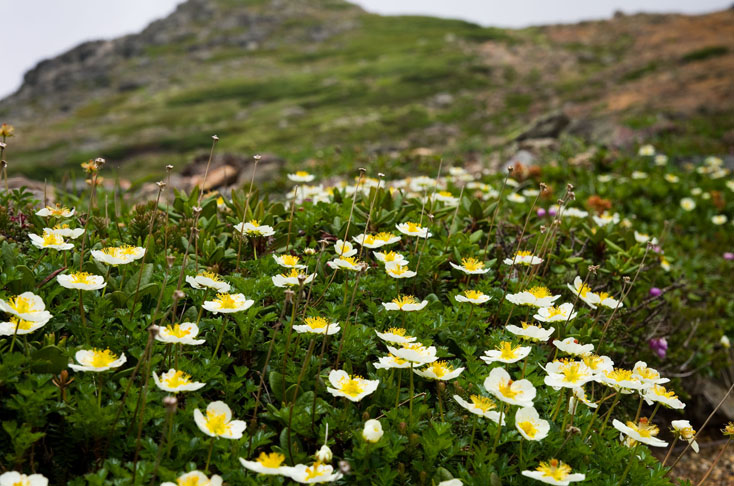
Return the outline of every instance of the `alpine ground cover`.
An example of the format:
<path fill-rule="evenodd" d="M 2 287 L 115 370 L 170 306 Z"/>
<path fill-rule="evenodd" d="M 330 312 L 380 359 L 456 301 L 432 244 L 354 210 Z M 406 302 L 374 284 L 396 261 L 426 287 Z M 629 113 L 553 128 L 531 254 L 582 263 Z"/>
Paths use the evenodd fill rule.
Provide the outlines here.
<path fill-rule="evenodd" d="M 650 447 L 673 448 L 681 439 L 697 449 L 693 427 L 686 420 L 684 379 L 693 371 L 711 375 L 727 362 L 726 332 L 731 332 L 733 180 L 719 158 L 675 162 L 643 146 L 637 155 L 613 156 L 601 151 L 585 165 L 571 165 L 573 151 L 561 151 L 542 167 L 514 167 L 505 173 L 472 172 L 438 160 L 430 174 L 407 177 L 360 168 L 334 186 L 317 185 L 318 176 L 297 170 L 288 175 L 289 193 L 264 194 L 252 185 L 225 194 L 179 193 L 162 178 L 156 202 L 137 202 L 98 186 L 106 168 L 101 158 L 84 164 L 90 184 L 84 194 L 62 194 L 58 205 L 43 205 L 23 191 L 2 192 L 0 306 L 3 313 L 0 372 L 3 484 L 17 484 L 25 473 L 29 484 L 51 484 L 284 484 L 299 483 L 457 485 L 595 484 L 667 485 L 675 475 L 676 453 L 661 463 L 651 455 Z"/>

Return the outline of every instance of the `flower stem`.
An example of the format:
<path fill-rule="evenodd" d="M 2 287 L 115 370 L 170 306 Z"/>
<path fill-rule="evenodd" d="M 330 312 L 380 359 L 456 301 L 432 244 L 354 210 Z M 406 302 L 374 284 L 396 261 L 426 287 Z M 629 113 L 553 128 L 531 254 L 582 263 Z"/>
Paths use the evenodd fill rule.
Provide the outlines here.
<path fill-rule="evenodd" d="M 412 428 L 413 418 L 413 396 L 414 392 L 413 361 L 410 364 L 410 373 L 409 396 L 409 424 Z"/>
<path fill-rule="evenodd" d="M 223 319 L 221 328 L 217 342 L 216 346 L 212 355 L 212 360 L 216 357 L 222 341 L 224 332 L 226 326 L 226 322 L 225 319 Z"/>
<path fill-rule="evenodd" d="M 731 441 L 731 437 L 727 441 L 722 447 L 712 463 L 710 467 L 704 476 L 698 484 L 697 482 L 697 486 L 702 486 L 706 481 L 708 477 L 713 470 L 716 466 L 722 455 L 729 445 Z"/>
<path fill-rule="evenodd" d="M 505 408 L 505 404 L 503 401 L 500 406 L 499 417 L 497 423 L 497 431 L 490 456 L 494 455 L 498 445 L 501 434 L 503 415 Z"/>
<path fill-rule="evenodd" d="M 663 461 L 662 462 L 662 466 L 664 467 L 672 452 L 680 437 L 676 436 L 673 441 Z"/>
<path fill-rule="evenodd" d="M 215 442 L 216 437 L 212 437 L 211 439 L 206 462 L 205 469 L 205 473 L 208 475 L 210 462 L 214 445 L 214 440 Z"/>
<path fill-rule="evenodd" d="M 614 408 L 619 401 L 620 397 L 620 396 L 619 392 L 615 397 L 615 398 L 611 405 L 609 410 L 606 415 L 605 419 L 599 432 L 600 436 L 604 431 Z"/>
<path fill-rule="evenodd" d="M 629 459 L 626 467 L 618 484 L 618 486 L 620 486 L 625 483 L 624 482 L 631 468 L 632 463 L 633 464 L 636 452 L 640 442 L 636 442 L 634 447 L 632 450 L 632 458 Z"/>

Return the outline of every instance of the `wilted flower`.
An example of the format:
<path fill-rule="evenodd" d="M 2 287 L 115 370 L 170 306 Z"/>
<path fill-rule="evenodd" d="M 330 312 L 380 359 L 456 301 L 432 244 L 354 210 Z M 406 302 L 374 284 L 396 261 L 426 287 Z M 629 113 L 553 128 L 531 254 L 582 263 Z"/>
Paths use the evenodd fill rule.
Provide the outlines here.
<path fill-rule="evenodd" d="M 210 402 L 206 410 L 206 415 L 202 414 L 198 408 L 193 411 L 194 419 L 196 424 L 202 432 L 211 437 L 219 437 L 229 439 L 240 439 L 246 427 L 246 422 L 239 420 L 232 420 L 232 415 L 230 407 L 225 403 L 221 401 Z"/>
<path fill-rule="evenodd" d="M 101 350 L 95 348 L 88 350 L 81 350 L 76 352 L 75 359 L 79 364 L 70 363 L 69 367 L 75 371 L 96 372 L 100 372 L 120 367 L 126 362 L 126 357 L 122 353 L 119 357 L 109 349 Z"/>
<path fill-rule="evenodd" d="M 161 390 L 173 393 L 198 390 L 206 385 L 205 383 L 192 381 L 190 375 L 180 370 L 172 369 L 162 374 L 160 377 L 154 372 L 153 373 L 154 382 Z"/>
<path fill-rule="evenodd" d="M 572 482 L 576 482 L 585 480 L 585 475 L 580 473 L 572 473 L 572 468 L 566 464 L 555 459 L 552 459 L 547 462 L 541 462 L 537 468 L 533 471 L 525 470 L 521 472 L 522 475 L 542 482 L 548 484 L 559 486 L 567 486 Z"/>
<path fill-rule="evenodd" d="M 375 443 L 379 441 L 383 435 L 383 429 L 381 424 L 379 420 L 375 419 L 370 419 L 365 422 L 364 427 L 362 433 L 363 438 L 368 442 Z"/>
<path fill-rule="evenodd" d="M 351 401 L 356 402 L 360 401 L 366 396 L 374 392 L 377 388 L 379 384 L 379 380 L 368 380 L 358 376 L 351 377 L 348 373 L 342 370 L 331 370 L 329 377 L 329 381 L 333 387 L 327 387 L 328 392 L 337 397 L 344 397 Z"/>
<path fill-rule="evenodd" d="M 697 453 L 699 452 L 699 447 L 696 441 L 695 442 L 696 431 L 693 429 L 688 420 L 676 420 L 671 422 L 672 429 L 674 434 L 681 439 L 686 441 L 690 444 L 692 449 Z"/>
<path fill-rule="evenodd" d="M 659 428 L 652 424 L 650 424 L 647 418 L 642 417 L 637 424 L 629 420 L 626 424 L 624 424 L 618 420 L 614 419 L 612 425 L 623 434 L 632 439 L 650 446 L 659 447 L 664 447 L 668 445 L 668 443 L 655 437 L 659 432 Z"/>
<path fill-rule="evenodd" d="M 216 314 L 217 313 L 231 313 L 243 311 L 249 309 L 254 303 L 254 301 L 246 298 L 243 294 L 233 294 L 222 293 L 217 294 L 217 298 L 211 301 L 205 301 L 202 306 L 205 309 Z"/>
<path fill-rule="evenodd" d="M 230 286 L 227 282 L 223 281 L 219 275 L 213 272 L 203 271 L 205 272 L 200 272 L 195 276 L 186 276 L 186 282 L 196 289 L 212 289 L 218 292 L 227 293 L 230 291 Z"/>
<path fill-rule="evenodd" d="M 199 334 L 199 328 L 195 323 L 189 322 L 170 324 L 164 327 L 160 327 L 155 339 L 161 342 L 172 344 L 201 345 L 206 341 L 194 339 Z"/>
<path fill-rule="evenodd" d="M 518 431 L 525 439 L 533 441 L 539 441 L 543 439 L 548 435 L 550 428 L 549 422 L 540 418 L 538 412 L 533 406 L 519 408 L 515 415 L 515 426 Z"/>
<path fill-rule="evenodd" d="M 84 272 L 76 272 L 67 275 L 65 274 L 60 274 L 56 277 L 58 282 L 61 286 L 69 289 L 84 290 L 88 291 L 91 290 L 96 290 L 104 288 L 106 284 L 103 277 L 98 275 L 94 275 Z"/>

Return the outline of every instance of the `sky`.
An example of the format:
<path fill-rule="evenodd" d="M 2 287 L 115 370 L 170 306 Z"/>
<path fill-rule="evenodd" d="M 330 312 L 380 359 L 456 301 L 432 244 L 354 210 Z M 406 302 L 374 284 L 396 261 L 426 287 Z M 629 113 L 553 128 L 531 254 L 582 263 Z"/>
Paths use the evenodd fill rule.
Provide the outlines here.
<path fill-rule="evenodd" d="M 5 46 L 1 55 L 0 98 L 12 93 L 20 86 L 23 74 L 43 59 L 53 57 L 87 40 L 111 38 L 140 31 L 151 21 L 169 15 L 182 0 L 0 0 L 0 10 L 2 17 L 0 36 Z M 386 15 L 415 14 L 465 19 L 479 24 L 506 27 L 521 27 L 540 24 L 576 22 L 587 19 L 609 18 L 617 9 L 631 14 L 639 11 L 701 13 L 728 8 L 732 0 L 514 0 L 510 2 L 498 0 L 351 0 L 369 11 Z"/>

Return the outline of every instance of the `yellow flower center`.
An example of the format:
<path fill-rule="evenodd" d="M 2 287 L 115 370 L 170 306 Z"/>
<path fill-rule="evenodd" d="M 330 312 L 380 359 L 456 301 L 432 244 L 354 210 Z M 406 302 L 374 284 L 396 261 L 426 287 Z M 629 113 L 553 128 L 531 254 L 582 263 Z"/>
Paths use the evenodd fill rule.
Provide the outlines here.
<path fill-rule="evenodd" d="M 645 379 L 657 379 L 661 376 L 660 375 L 657 371 L 648 367 L 641 367 L 636 370 L 637 374 L 641 377 Z"/>
<path fill-rule="evenodd" d="M 540 286 L 536 286 L 528 290 L 528 292 L 538 299 L 547 297 L 551 296 L 551 294 L 549 290 L 545 287 Z"/>
<path fill-rule="evenodd" d="M 297 171 L 295 174 L 296 176 L 301 177 L 307 177 L 311 175 L 308 172 L 304 171 Z"/>
<path fill-rule="evenodd" d="M 453 197 L 452 193 L 448 191 L 439 191 L 438 194 L 444 197 Z"/>
<path fill-rule="evenodd" d="M 210 484 L 210 480 L 203 483 L 199 483 L 199 476 L 194 475 L 183 478 L 177 478 L 177 486 L 207 486 Z"/>
<path fill-rule="evenodd" d="M 561 369 L 562 374 L 564 375 L 563 381 L 567 383 L 575 383 L 579 381 L 587 375 L 580 372 L 580 364 L 577 362 L 571 362 L 564 365 Z"/>
<path fill-rule="evenodd" d="M 300 259 L 298 256 L 289 255 L 285 255 L 281 257 L 282 264 L 291 266 L 293 265 L 297 265 Z"/>
<path fill-rule="evenodd" d="M 394 261 L 398 258 L 398 254 L 393 251 L 391 251 L 384 254 L 383 258 L 385 262 L 390 262 Z"/>
<path fill-rule="evenodd" d="M 406 305 L 410 304 L 414 304 L 418 302 L 417 301 L 413 296 L 409 296 L 408 295 L 404 296 L 400 296 L 397 298 L 392 300 L 392 303 L 396 304 L 401 309 Z"/>
<path fill-rule="evenodd" d="M 53 229 L 57 230 L 64 229 L 69 229 L 69 225 L 67 224 L 56 224 L 58 225 L 54 225 Z"/>
<path fill-rule="evenodd" d="M 47 206 L 46 209 L 50 211 L 53 216 L 62 216 L 66 213 L 70 211 L 68 208 L 64 207 L 53 207 Z"/>
<path fill-rule="evenodd" d="M 171 327 L 171 325 L 165 326 L 169 334 L 177 338 L 183 338 L 191 333 L 190 329 L 183 328 L 177 323 Z"/>
<path fill-rule="evenodd" d="M 18 313 L 28 313 L 39 312 L 35 309 L 33 301 L 24 297 L 20 296 L 16 296 L 15 298 L 11 298 L 8 303 L 9 307 L 16 311 Z"/>
<path fill-rule="evenodd" d="M 407 232 L 412 233 L 418 233 L 422 231 L 423 227 L 419 224 L 411 222 L 407 222 Z"/>
<path fill-rule="evenodd" d="M 473 258 L 466 258 L 462 260 L 462 266 L 468 271 L 473 271 L 480 270 L 484 267 L 484 263 L 477 260 Z"/>
<path fill-rule="evenodd" d="M 600 302 L 602 302 L 611 296 L 609 294 L 605 292 L 600 292 L 597 294 L 600 300 Z"/>
<path fill-rule="evenodd" d="M 345 262 L 346 262 L 352 266 L 356 266 L 358 263 L 355 257 L 343 257 L 343 255 L 340 259 Z"/>
<path fill-rule="evenodd" d="M 395 238 L 393 234 L 389 232 L 381 232 L 376 235 L 375 236 L 376 239 L 384 241 L 388 241 L 393 238 Z"/>
<path fill-rule="evenodd" d="M 259 227 L 260 225 L 259 221 L 254 219 L 250 221 L 249 220 L 249 224 L 255 227 Z"/>
<path fill-rule="evenodd" d="M 530 421 L 525 421 L 523 422 L 519 422 L 517 425 L 520 429 L 524 431 L 526 435 L 532 438 L 534 438 L 538 431 L 538 429 L 536 428 L 534 423 Z"/>
<path fill-rule="evenodd" d="M 563 481 L 572 471 L 571 467 L 566 464 L 555 459 L 553 459 L 548 462 L 541 462 L 539 466 L 536 470 L 542 473 L 544 477 L 548 477 L 558 481 Z"/>
<path fill-rule="evenodd" d="M 474 290 L 465 290 L 464 293 L 465 297 L 472 300 L 476 300 L 480 298 L 484 295 L 483 292 Z"/>
<path fill-rule="evenodd" d="M 325 329 L 329 324 L 325 318 L 321 317 L 305 317 L 305 323 L 312 329 Z"/>
<path fill-rule="evenodd" d="M 690 440 L 694 438 L 695 434 L 695 430 L 691 427 L 685 427 L 678 430 L 678 431 L 681 437 L 686 440 Z"/>
<path fill-rule="evenodd" d="M 212 434 L 217 435 L 222 435 L 228 432 L 230 428 L 224 413 L 217 413 L 212 410 L 207 410 L 206 419 L 206 427 Z"/>
<path fill-rule="evenodd" d="M 401 365 L 407 363 L 407 360 L 397 357 L 390 353 L 388 355 L 393 361 L 395 363 L 399 365 Z"/>
<path fill-rule="evenodd" d="M 387 270 L 387 273 L 395 275 L 401 275 L 405 274 L 408 270 L 408 267 L 403 265 L 397 265 L 393 267 L 392 267 Z"/>
<path fill-rule="evenodd" d="M 628 427 L 634 430 L 642 437 L 649 438 L 655 436 L 659 433 L 658 427 L 654 425 L 649 423 L 647 418 L 642 417 L 637 425 L 633 422 L 629 421 L 626 424 Z"/>
<path fill-rule="evenodd" d="M 664 387 L 660 385 L 654 385 L 652 391 L 655 395 L 671 399 L 676 399 L 678 398 L 674 391 L 669 391 Z"/>
<path fill-rule="evenodd" d="M 45 232 L 43 236 L 43 247 L 47 246 L 58 245 L 64 244 L 63 238 L 60 236 L 54 233 Z"/>
<path fill-rule="evenodd" d="M 259 464 L 266 468 L 276 468 L 280 467 L 285 460 L 285 455 L 275 452 L 269 453 L 261 452 L 257 460 Z"/>
<path fill-rule="evenodd" d="M 630 381 L 634 380 L 633 373 L 631 370 L 627 370 L 619 368 L 615 368 L 610 372 L 605 373 L 606 377 L 617 382 Z"/>
<path fill-rule="evenodd" d="M 578 292 L 580 296 L 585 298 L 587 295 L 591 290 L 589 286 L 584 283 L 582 283 L 577 289 Z"/>
<path fill-rule="evenodd" d="M 485 413 L 492 409 L 496 408 L 496 404 L 490 399 L 486 397 L 478 395 L 471 395 L 470 399 L 475 407 L 479 409 L 484 413 Z"/>
<path fill-rule="evenodd" d="M 91 280 L 92 275 L 88 273 L 84 272 L 79 272 L 71 274 L 72 282 L 78 284 L 90 285 L 93 283 Z"/>
<path fill-rule="evenodd" d="M 404 337 L 406 336 L 406 330 L 403 328 L 390 328 L 386 333 Z"/>
<path fill-rule="evenodd" d="M 305 479 L 308 480 L 313 479 L 318 477 L 323 474 L 320 471 L 320 466 L 322 465 L 320 461 L 316 461 L 312 466 L 306 468 L 305 473 L 306 471 L 306 475 Z"/>
<path fill-rule="evenodd" d="M 170 388 L 177 388 L 186 385 L 190 383 L 190 375 L 177 369 L 174 373 L 167 377 L 163 380 L 166 385 Z"/>
<path fill-rule="evenodd" d="M 512 343 L 506 341 L 502 341 L 497 349 L 502 353 L 500 355 L 501 359 L 508 360 L 517 358 L 517 351 L 519 350 L 520 346 L 513 347 Z"/>
<path fill-rule="evenodd" d="M 93 349 L 91 358 L 89 359 L 88 364 L 89 365 L 96 368 L 100 368 L 108 366 L 118 358 L 117 356 L 108 349 L 103 350 Z"/>
<path fill-rule="evenodd" d="M 372 245 L 374 244 L 376 240 L 375 236 L 371 235 L 366 235 L 364 238 L 363 243 L 368 245 Z"/>
<path fill-rule="evenodd" d="M 527 257 L 532 256 L 532 253 L 529 251 L 519 251 L 514 255 L 517 257 Z"/>
<path fill-rule="evenodd" d="M 516 396 L 521 392 L 512 390 L 513 380 L 508 380 L 505 382 L 499 382 L 499 390 L 502 395 L 510 399 L 512 399 Z"/>
<path fill-rule="evenodd" d="M 604 360 L 600 356 L 596 355 L 588 355 L 582 357 L 583 363 L 592 370 L 596 370 L 598 366 L 602 364 Z"/>
<path fill-rule="evenodd" d="M 550 318 L 559 315 L 563 315 L 563 311 L 558 307 L 554 306 L 552 306 L 548 308 L 548 317 Z"/>
<path fill-rule="evenodd" d="M 19 330 L 30 330 L 34 323 L 33 322 L 20 319 L 15 316 L 11 316 L 10 318 L 10 322 L 15 325 L 15 327 Z"/>
<path fill-rule="evenodd" d="M 205 271 L 200 273 L 196 276 L 204 277 L 210 279 L 214 281 L 221 281 L 221 279 L 219 275 L 213 272 L 211 272 Z"/>
<path fill-rule="evenodd" d="M 442 361 L 434 361 L 430 366 L 430 367 L 437 378 L 441 378 L 452 370 L 452 368 L 446 362 Z"/>
<path fill-rule="evenodd" d="M 352 378 L 351 377 L 346 380 L 340 383 L 340 387 L 339 390 L 343 393 L 352 397 L 355 397 L 362 393 L 364 389 L 364 386 L 360 377 L 356 377 Z"/>
<path fill-rule="evenodd" d="M 221 294 L 217 294 L 217 299 L 214 301 L 219 304 L 220 308 L 225 309 L 235 309 L 237 306 L 237 301 L 229 294 L 223 294 L 219 293 Z"/>

